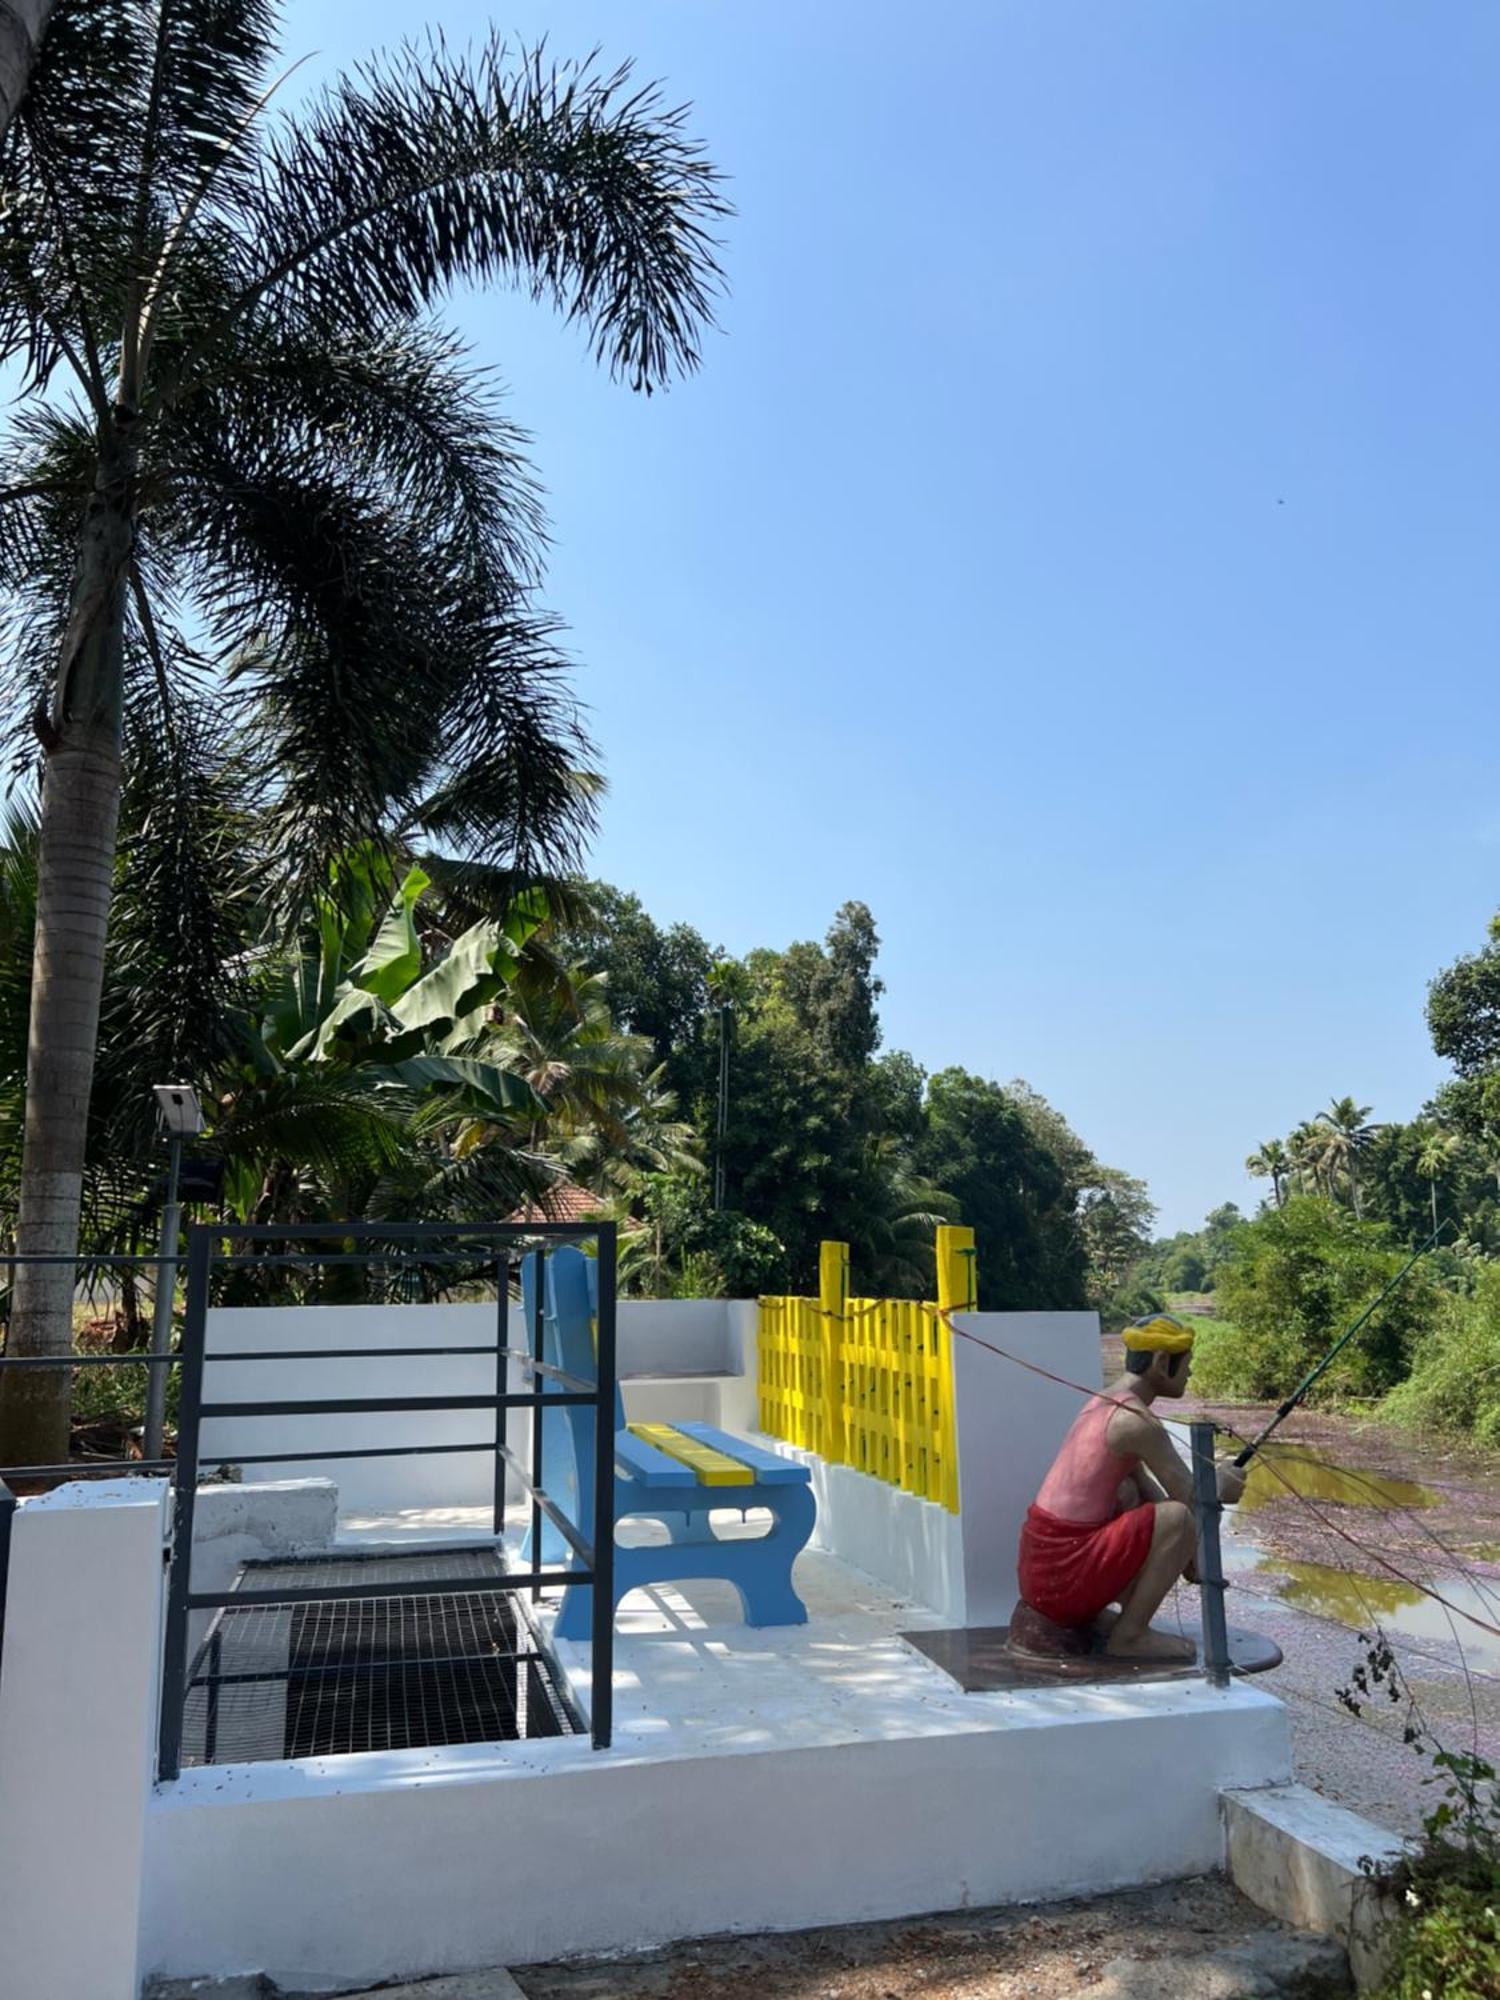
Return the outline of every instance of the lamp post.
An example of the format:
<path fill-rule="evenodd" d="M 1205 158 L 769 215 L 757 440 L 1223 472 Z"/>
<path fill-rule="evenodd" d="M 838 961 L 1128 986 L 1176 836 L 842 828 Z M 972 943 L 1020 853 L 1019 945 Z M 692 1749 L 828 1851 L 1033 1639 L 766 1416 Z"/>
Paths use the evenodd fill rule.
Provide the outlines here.
<path fill-rule="evenodd" d="M 720 1210 L 724 1207 L 726 1179 L 726 1154 L 729 1102 L 729 1024 L 734 1004 L 732 999 L 723 999 L 719 1006 L 719 1072 L 713 1196 L 713 1209 Z"/>
<path fill-rule="evenodd" d="M 153 1086 L 161 1121 L 169 1139 L 169 1160 L 166 1195 L 162 1213 L 151 1345 L 152 1356 L 164 1356 L 170 1352 L 172 1308 L 175 1293 L 181 1210 L 179 1188 L 184 1140 L 201 1132 L 205 1122 L 195 1089 L 187 1084 Z M 143 1458 L 150 1462 L 162 1457 L 167 1369 L 164 1365 L 153 1365 L 148 1372 Z"/>

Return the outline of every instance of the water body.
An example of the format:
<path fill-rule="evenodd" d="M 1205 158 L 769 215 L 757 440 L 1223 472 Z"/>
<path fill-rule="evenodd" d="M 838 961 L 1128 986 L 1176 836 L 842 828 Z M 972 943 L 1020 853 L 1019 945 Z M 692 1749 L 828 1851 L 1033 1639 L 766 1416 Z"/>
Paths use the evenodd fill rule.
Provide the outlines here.
<path fill-rule="evenodd" d="M 1369 1630 L 1377 1623 L 1389 1633 L 1422 1646 L 1458 1642 L 1470 1666 L 1500 1669 L 1500 1632 L 1482 1630 L 1470 1617 L 1500 1628 L 1500 1579 L 1469 1569 L 1438 1568 L 1426 1578 L 1427 1590 L 1383 1572 L 1374 1560 L 1363 1570 L 1285 1557 L 1266 1548 L 1257 1516 L 1273 1502 L 1296 1496 L 1321 1507 L 1354 1508 L 1374 1515 L 1435 1508 L 1440 1497 L 1424 1484 L 1344 1466 L 1305 1444 L 1274 1444 L 1253 1464 L 1243 1501 L 1224 1517 L 1223 1553 L 1227 1575 L 1265 1575 L 1281 1602 L 1356 1630 Z M 1460 1562 L 1500 1560 L 1500 1545 L 1484 1543 L 1453 1549 Z M 1359 1531 L 1359 1539 L 1377 1555 L 1383 1553 L 1368 1521 Z M 1404 1571 L 1412 1568 L 1410 1555 L 1395 1554 L 1388 1559 Z"/>

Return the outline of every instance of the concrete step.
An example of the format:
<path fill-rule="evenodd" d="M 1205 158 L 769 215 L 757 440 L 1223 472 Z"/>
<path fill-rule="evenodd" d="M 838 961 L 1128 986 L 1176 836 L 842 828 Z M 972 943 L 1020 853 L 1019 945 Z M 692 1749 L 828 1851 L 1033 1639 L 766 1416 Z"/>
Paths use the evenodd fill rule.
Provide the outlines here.
<path fill-rule="evenodd" d="M 1360 1992 L 1381 1984 L 1385 1970 L 1382 1930 L 1389 1914 L 1366 1865 L 1387 1866 L 1401 1855 L 1404 1843 L 1388 1829 L 1326 1799 L 1302 1784 L 1288 1784 L 1224 1792 L 1221 1796 L 1226 1838 L 1226 1869 L 1235 1885 L 1251 1902 L 1283 1922 L 1334 1939 L 1347 1953 Z"/>

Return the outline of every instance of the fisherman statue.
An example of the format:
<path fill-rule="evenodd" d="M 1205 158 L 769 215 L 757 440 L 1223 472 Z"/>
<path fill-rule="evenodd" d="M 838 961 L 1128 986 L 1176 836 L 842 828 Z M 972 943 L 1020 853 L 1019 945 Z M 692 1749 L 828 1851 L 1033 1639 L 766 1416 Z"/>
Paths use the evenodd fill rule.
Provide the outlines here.
<path fill-rule="evenodd" d="M 1058 1660 L 1095 1652 L 1127 1662 L 1184 1662 L 1195 1658 L 1195 1645 L 1185 1637 L 1153 1630 L 1150 1621 L 1180 1577 L 1193 1582 L 1196 1533 L 1191 1473 L 1152 1406 L 1184 1396 L 1191 1368 L 1192 1329 L 1169 1314 L 1155 1314 L 1131 1324 L 1124 1332 L 1125 1372 L 1111 1388 L 1091 1398 L 1076 1418 L 1026 1518 L 1019 1549 L 1019 1599 L 1010 1627 L 1010 1647 L 1022 1655 Z M 1217 1472 L 1219 1497 L 1228 1505 L 1240 1500 L 1246 1474 L 1225 1462 Z"/>

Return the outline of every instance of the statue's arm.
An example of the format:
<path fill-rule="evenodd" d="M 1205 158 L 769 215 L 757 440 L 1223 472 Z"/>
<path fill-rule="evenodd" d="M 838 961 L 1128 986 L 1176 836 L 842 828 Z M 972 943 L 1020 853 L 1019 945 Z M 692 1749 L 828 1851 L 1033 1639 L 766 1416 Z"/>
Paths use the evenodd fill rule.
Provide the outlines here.
<path fill-rule="evenodd" d="M 1137 1458 L 1144 1470 L 1161 1490 L 1161 1496 L 1191 1504 L 1193 1496 L 1191 1474 L 1172 1444 L 1168 1433 L 1160 1423 L 1135 1410 L 1121 1409 L 1111 1419 L 1106 1433 L 1109 1449 L 1120 1456 Z"/>

